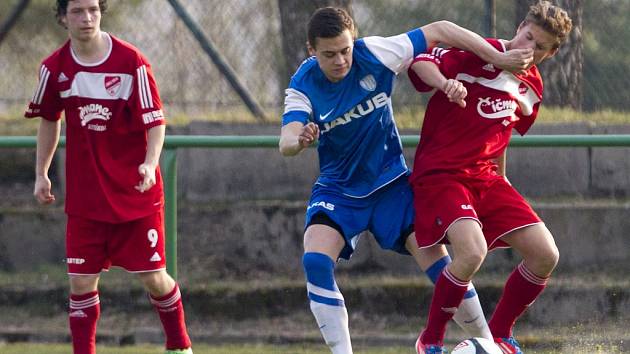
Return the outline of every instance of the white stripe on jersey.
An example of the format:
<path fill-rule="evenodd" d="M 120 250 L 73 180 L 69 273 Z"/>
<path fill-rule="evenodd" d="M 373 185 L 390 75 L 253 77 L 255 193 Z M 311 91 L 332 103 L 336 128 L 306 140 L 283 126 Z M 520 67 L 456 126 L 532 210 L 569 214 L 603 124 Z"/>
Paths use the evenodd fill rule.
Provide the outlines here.
<path fill-rule="evenodd" d="M 33 96 L 32 101 L 33 103 L 38 105 L 42 103 L 42 101 L 47 84 L 47 82 L 50 76 L 50 72 L 43 64 L 40 69 L 40 76 L 39 80 L 40 80 L 38 87 Z"/>
<path fill-rule="evenodd" d="M 375 36 L 371 37 L 366 37 L 363 39 L 367 47 L 374 56 L 382 63 L 391 70 L 397 74 L 407 69 L 411 63 L 413 59 L 414 50 L 413 45 L 408 35 L 406 33 L 395 36 L 389 37 L 379 37 Z"/>
<path fill-rule="evenodd" d="M 127 100 L 131 94 L 131 90 L 133 82 L 133 78 L 130 74 L 114 73 L 102 73 L 78 72 L 73 79 L 70 89 L 60 92 L 60 98 L 66 98 L 76 96 L 76 97 L 112 100 L 120 99 Z M 105 78 L 114 76 L 117 76 L 121 78 L 120 88 L 109 92 L 105 86 Z"/>
<path fill-rule="evenodd" d="M 312 113 L 312 106 L 310 101 L 308 97 L 301 92 L 297 90 L 289 88 L 285 90 L 285 107 L 284 114 L 285 114 L 291 111 L 303 111 L 311 115 Z"/>
<path fill-rule="evenodd" d="M 141 65 L 137 70 L 137 75 L 139 95 L 141 103 L 141 109 L 153 108 L 153 104 L 151 91 L 148 78 L 147 72 L 146 65 Z"/>
<path fill-rule="evenodd" d="M 336 299 L 344 301 L 344 298 L 340 291 L 332 291 L 315 285 L 309 282 L 307 282 L 307 291 L 314 294 L 324 297 Z"/>
<path fill-rule="evenodd" d="M 534 106 L 541 100 L 532 88 L 528 88 L 526 95 L 519 94 L 519 87 L 523 82 L 512 74 L 505 71 L 503 71 L 494 79 L 488 79 L 484 77 L 475 77 L 464 73 L 460 73 L 456 76 L 456 80 L 479 84 L 486 87 L 509 93 L 513 98 L 517 100 L 522 111 L 525 116 L 532 115 Z"/>

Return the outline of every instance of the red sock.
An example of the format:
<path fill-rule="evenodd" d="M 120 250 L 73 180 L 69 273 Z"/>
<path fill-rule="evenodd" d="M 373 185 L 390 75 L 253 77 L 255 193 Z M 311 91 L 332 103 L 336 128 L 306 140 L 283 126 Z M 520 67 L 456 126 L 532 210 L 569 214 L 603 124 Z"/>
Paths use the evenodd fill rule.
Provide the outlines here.
<path fill-rule="evenodd" d="M 98 292 L 94 291 L 86 294 L 78 295 L 71 294 L 70 298 L 69 313 L 69 323 L 73 346 L 74 354 L 96 354 L 96 332 L 97 322 L 100 315 L 100 304 Z"/>
<path fill-rule="evenodd" d="M 520 263 L 509 277 L 505 285 L 503 293 L 488 324 L 493 336 L 504 338 L 512 336 L 512 330 L 515 322 L 536 299 L 544 289 L 548 278 L 543 278 L 536 275 L 526 268 L 523 263 Z"/>
<path fill-rule="evenodd" d="M 191 343 L 186 329 L 184 311 L 181 295 L 178 285 L 176 284 L 172 291 L 161 297 L 156 298 L 151 295 L 151 302 L 158 313 L 164 329 L 166 337 L 166 349 L 183 349 L 191 347 Z"/>
<path fill-rule="evenodd" d="M 442 345 L 448 321 L 452 318 L 463 299 L 469 283 L 460 280 L 455 277 L 445 268 L 438 278 L 436 282 L 430 310 L 426 327 L 422 333 L 420 341 L 424 344 L 433 344 Z"/>

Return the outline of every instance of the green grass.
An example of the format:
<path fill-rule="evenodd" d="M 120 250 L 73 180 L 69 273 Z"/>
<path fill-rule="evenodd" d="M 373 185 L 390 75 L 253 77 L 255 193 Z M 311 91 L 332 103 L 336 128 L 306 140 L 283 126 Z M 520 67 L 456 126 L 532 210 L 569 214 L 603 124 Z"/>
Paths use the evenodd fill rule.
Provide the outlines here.
<path fill-rule="evenodd" d="M 247 345 L 221 345 L 217 346 L 199 345 L 193 347 L 195 354 L 313 354 L 327 354 L 331 352 L 323 345 L 310 344 L 298 345 L 261 345 L 249 344 Z M 71 352 L 71 346 L 58 344 L 0 344 L 0 353 L 5 354 L 66 354 Z M 137 346 L 97 346 L 97 354 L 154 354 L 163 353 L 164 349 L 160 346 L 150 345 L 141 345 Z M 369 348 L 355 347 L 355 354 L 389 354 L 412 353 L 414 348 L 408 347 L 375 347 Z M 589 353 L 623 353 L 617 346 L 594 345 L 587 348 L 564 350 L 560 353 L 584 354 Z M 558 350 L 526 350 L 532 354 L 557 354 Z"/>
<path fill-rule="evenodd" d="M 195 354 L 293 354 L 326 354 L 331 352 L 323 345 L 227 345 L 217 346 L 197 345 L 193 348 Z M 66 354 L 71 352 L 71 345 L 49 344 L 14 344 L 0 345 L 0 352 L 4 354 Z M 160 346 L 146 345 L 139 346 L 97 346 L 97 354 L 152 354 L 163 353 L 164 349 Z M 368 349 L 357 348 L 355 354 L 394 354 L 411 352 L 412 349 L 407 347 L 392 347 L 388 348 L 378 347 Z"/>

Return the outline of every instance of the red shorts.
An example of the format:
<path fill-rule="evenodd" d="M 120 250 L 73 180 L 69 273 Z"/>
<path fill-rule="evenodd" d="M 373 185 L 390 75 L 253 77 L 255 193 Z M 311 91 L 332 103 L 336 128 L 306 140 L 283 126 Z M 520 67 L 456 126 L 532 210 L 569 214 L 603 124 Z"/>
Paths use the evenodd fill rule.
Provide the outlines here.
<path fill-rule="evenodd" d="M 164 222 L 163 212 L 160 211 L 146 217 L 122 223 L 110 223 L 92 220 L 69 215 L 67 224 L 66 243 L 68 274 L 97 274 L 114 266 L 119 266 L 130 272 L 142 272 L 159 270 L 165 268 Z"/>
<path fill-rule="evenodd" d="M 510 247 L 499 238 L 513 231 L 531 225 L 543 222 L 523 197 L 501 176 L 496 176 L 489 179 L 465 179 L 452 176 L 441 175 L 422 178 L 413 184 L 415 212 L 415 233 L 418 244 L 421 248 L 428 247 L 437 243 L 449 243 L 445 237 L 447 231 L 452 224 L 459 219 L 468 218 L 479 222 L 486 240 L 489 249 L 500 247 Z"/>

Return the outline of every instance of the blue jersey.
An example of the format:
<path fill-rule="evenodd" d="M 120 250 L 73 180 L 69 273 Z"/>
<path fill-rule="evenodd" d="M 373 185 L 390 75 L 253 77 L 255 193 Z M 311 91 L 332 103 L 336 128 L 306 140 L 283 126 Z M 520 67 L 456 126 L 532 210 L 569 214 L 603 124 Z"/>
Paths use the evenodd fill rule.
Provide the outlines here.
<path fill-rule="evenodd" d="M 329 81 L 319 67 L 315 57 L 306 59 L 294 75 L 286 92 L 283 125 L 296 121 L 306 124 L 310 121 L 316 123 L 320 130 L 318 153 L 321 173 L 315 184 L 351 197 L 363 198 L 409 172 L 402 153 L 402 145 L 392 113 L 391 96 L 396 75 L 407 69 L 416 55 L 426 51 L 426 41 L 421 30 L 417 29 L 400 35 L 391 37 L 365 37 L 354 42 L 352 67 L 346 77 L 337 83 Z"/>

